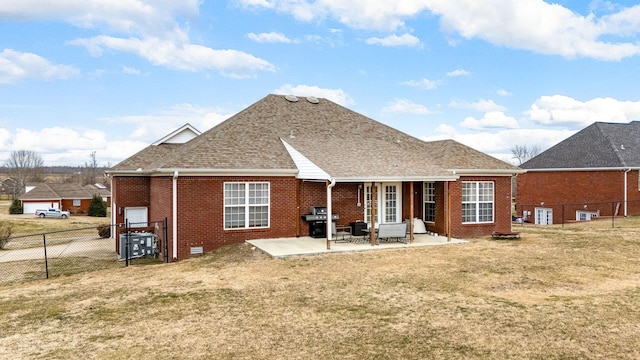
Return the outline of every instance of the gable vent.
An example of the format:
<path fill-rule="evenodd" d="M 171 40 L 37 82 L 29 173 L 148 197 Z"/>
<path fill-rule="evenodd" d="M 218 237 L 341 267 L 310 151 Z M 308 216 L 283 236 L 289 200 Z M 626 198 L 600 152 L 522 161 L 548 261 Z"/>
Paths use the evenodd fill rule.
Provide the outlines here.
<path fill-rule="evenodd" d="M 290 102 L 298 102 L 298 98 L 296 96 L 292 95 L 286 95 L 285 98 L 287 100 Z"/>
<path fill-rule="evenodd" d="M 318 104 L 319 102 L 319 101 L 316 97 L 310 96 L 311 97 L 307 97 L 306 100 L 310 103 L 314 104 Z"/>

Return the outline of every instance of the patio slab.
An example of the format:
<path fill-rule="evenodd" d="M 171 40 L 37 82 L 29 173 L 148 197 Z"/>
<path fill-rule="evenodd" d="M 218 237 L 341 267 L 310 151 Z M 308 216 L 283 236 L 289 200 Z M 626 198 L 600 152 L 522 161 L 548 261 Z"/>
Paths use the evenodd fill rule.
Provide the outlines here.
<path fill-rule="evenodd" d="M 361 239 L 357 242 L 336 242 L 332 240 L 330 243 L 330 249 L 327 249 L 327 242 L 325 238 L 302 237 L 247 240 L 246 242 L 275 258 L 296 256 L 351 252 L 381 250 L 385 249 L 406 248 L 429 246 L 461 244 L 467 243 L 469 241 L 453 238 L 449 242 L 447 237 L 441 236 L 435 236 L 424 234 L 415 234 L 413 243 L 407 244 L 396 242 L 382 242 L 381 244 L 372 246 L 369 242 Z"/>

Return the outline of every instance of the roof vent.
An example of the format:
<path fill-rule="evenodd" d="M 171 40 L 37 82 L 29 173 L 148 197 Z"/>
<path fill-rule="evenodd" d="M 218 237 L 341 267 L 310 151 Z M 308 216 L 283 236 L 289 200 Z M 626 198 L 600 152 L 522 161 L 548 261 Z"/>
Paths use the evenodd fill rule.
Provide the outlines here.
<path fill-rule="evenodd" d="M 285 98 L 287 100 L 290 102 L 298 102 L 298 98 L 296 96 L 292 95 L 286 95 Z"/>
<path fill-rule="evenodd" d="M 319 101 L 316 97 L 310 96 L 305 99 L 310 103 L 314 104 L 318 104 L 319 102 Z"/>

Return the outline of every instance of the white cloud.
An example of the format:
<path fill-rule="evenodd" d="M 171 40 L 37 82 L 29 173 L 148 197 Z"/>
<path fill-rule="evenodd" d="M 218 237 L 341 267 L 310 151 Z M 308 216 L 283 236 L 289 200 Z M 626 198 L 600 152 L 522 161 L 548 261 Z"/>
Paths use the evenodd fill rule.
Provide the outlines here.
<path fill-rule="evenodd" d="M 321 88 L 316 86 L 304 85 L 300 85 L 294 86 L 290 84 L 285 84 L 272 92 L 276 94 L 303 96 L 311 96 L 319 98 L 325 98 L 343 106 L 353 104 L 353 101 L 343 89 L 337 89 Z"/>
<path fill-rule="evenodd" d="M 479 112 L 506 111 L 506 107 L 497 104 L 492 100 L 488 100 L 482 99 L 475 102 L 459 101 L 454 100 L 450 102 L 449 107 L 454 108 L 462 108 L 471 109 L 475 110 Z"/>
<path fill-rule="evenodd" d="M 559 125 L 568 126 L 572 128 L 583 128 L 597 121 L 608 122 L 623 123 L 640 119 L 640 101 L 622 101 L 611 98 L 596 98 L 583 102 L 567 96 L 559 95 L 542 96 L 532 104 L 526 115 L 534 122 L 544 125 Z"/>
<path fill-rule="evenodd" d="M 399 36 L 394 34 L 383 38 L 373 37 L 369 38 L 365 40 L 366 43 L 372 45 L 379 45 L 388 47 L 399 46 L 415 47 L 421 45 L 420 40 L 416 37 L 410 34 L 405 33 L 405 34 Z"/>
<path fill-rule="evenodd" d="M 567 58 L 584 57 L 614 61 L 640 54 L 640 44 L 636 41 L 640 30 L 640 5 L 620 9 L 599 17 L 592 13 L 584 16 L 558 4 L 551 4 L 541 0 L 489 0 L 481 2 L 474 0 L 451 1 L 445 0 L 418 1 L 412 0 L 381 1 L 361 0 L 348 1 L 338 0 L 259 0 L 237 0 L 241 4 L 250 8 L 262 8 L 290 14 L 299 21 L 316 22 L 328 18 L 333 19 L 349 27 L 385 31 L 393 31 L 407 27 L 405 21 L 416 17 L 425 11 L 439 16 L 443 31 L 459 35 L 466 39 L 479 38 L 496 45 L 533 51 L 539 53 L 560 55 Z"/>
<path fill-rule="evenodd" d="M 463 69 L 457 69 L 453 71 L 447 73 L 447 76 L 452 77 L 467 76 L 471 74 L 467 71 Z"/>
<path fill-rule="evenodd" d="M 349 1 L 339 0 L 317 0 L 312 2 L 305 0 L 236 0 L 239 4 L 251 9 L 262 8 L 290 14 L 296 19 L 301 21 L 312 22 L 320 21 L 326 18 L 332 18 L 347 26 L 360 29 L 393 30 L 404 27 L 404 19 L 415 16 L 427 7 L 423 2 L 412 0 L 378 1 L 366 0 L 353 0 Z"/>
<path fill-rule="evenodd" d="M 21 0 L 19 1 L 6 1 L 0 2 L 0 10 L 1 18 L 28 20 L 61 20 L 82 28 L 105 28 L 120 33 L 130 33 L 143 34 L 147 36 L 160 37 L 165 33 L 170 32 L 176 27 L 176 17 L 187 18 L 195 17 L 198 13 L 200 0 L 184 0 L 180 1 L 166 0 L 135 0 L 123 1 L 101 0 L 67 0 L 57 1 Z"/>
<path fill-rule="evenodd" d="M 0 84 L 9 84 L 14 83 L 20 80 L 29 78 L 42 80 L 65 79 L 77 76 L 81 73 L 79 70 L 71 66 L 53 64 L 46 59 L 36 54 L 16 51 L 11 49 L 4 49 L 0 54 Z"/>
<path fill-rule="evenodd" d="M 411 80 L 405 81 L 400 84 L 404 85 L 414 87 L 421 89 L 428 90 L 436 89 L 439 85 L 439 81 L 436 81 L 430 80 L 426 78 L 423 78 L 419 80 Z"/>
<path fill-rule="evenodd" d="M 412 114 L 417 115 L 428 115 L 434 113 L 423 105 L 417 104 L 409 100 L 405 99 L 396 99 L 394 102 L 390 103 L 382 109 L 383 112 L 388 113 Z"/>
<path fill-rule="evenodd" d="M 523 128 L 513 129 L 506 129 L 494 132 L 484 132 L 462 133 L 458 132 L 448 125 L 443 125 L 436 127 L 436 134 L 421 139 L 429 141 L 448 139 L 452 139 L 461 143 L 505 161 L 510 162 L 512 161 L 511 149 L 517 145 L 536 146 L 543 151 L 574 134 L 576 132 L 571 130 Z"/>
<path fill-rule="evenodd" d="M 630 35 L 636 35 L 640 29 L 640 5 L 624 9 L 617 13 L 597 18 L 593 14 L 582 16 L 558 4 L 550 4 L 540 0 L 524 0 L 516 2 L 505 0 L 495 0 L 480 2 L 470 0 L 453 2 L 441 0 L 432 2 L 429 7 L 432 12 L 441 16 L 441 24 L 444 31 L 454 32 L 467 39 L 479 38 L 494 44 L 513 48 L 524 49 L 540 53 L 560 55 L 567 58 L 578 57 L 590 57 L 602 60 L 619 60 L 626 57 L 635 56 L 640 53 L 640 46 L 634 41 L 625 39 Z"/>
<path fill-rule="evenodd" d="M 233 115 L 233 113 L 217 108 L 201 107 L 186 103 L 175 105 L 167 109 L 163 109 L 150 114 L 102 118 L 98 120 L 113 125 L 133 125 L 134 127 L 129 133 L 130 139 L 148 144 L 160 139 L 181 126 L 188 123 L 203 132 L 213 127 Z M 163 126 L 157 126 L 157 124 L 163 124 Z"/>
<path fill-rule="evenodd" d="M 257 34 L 252 32 L 247 34 L 247 37 L 251 40 L 260 43 L 291 43 L 292 41 L 283 34 L 275 32 Z"/>
<path fill-rule="evenodd" d="M 466 117 L 460 125 L 466 128 L 476 130 L 481 130 L 489 128 L 518 128 L 518 123 L 516 119 L 512 117 L 506 115 L 500 111 L 492 111 L 484 114 L 483 118 L 479 119 L 475 119 L 474 117 Z"/>
<path fill-rule="evenodd" d="M 501 88 L 500 88 L 496 90 L 496 94 L 502 96 L 511 96 L 512 94 L 506 90 Z"/>
<path fill-rule="evenodd" d="M 184 36 L 176 36 L 176 40 L 167 40 L 158 38 L 120 38 L 101 35 L 88 39 L 77 39 L 70 42 L 71 44 L 85 46 L 93 56 L 101 56 L 104 48 L 133 53 L 149 61 L 154 64 L 174 69 L 194 72 L 206 70 L 218 71 L 223 75 L 238 78 L 254 77 L 258 71 L 275 71 L 275 66 L 267 61 L 241 51 L 233 50 L 217 50 L 207 47 L 177 40 Z"/>
<path fill-rule="evenodd" d="M 18 2 L 0 2 L 0 18 L 16 19 L 61 20 L 78 27 L 96 29 L 104 34 L 95 37 L 71 40 L 70 44 L 85 46 L 92 56 L 102 56 L 104 48 L 136 54 L 154 64 L 177 70 L 190 71 L 219 71 L 222 75 L 239 78 L 252 77 L 261 71 L 274 71 L 276 67 L 267 61 L 241 51 L 230 49 L 215 49 L 202 45 L 191 43 L 188 34 L 188 19 L 198 16 L 200 0 L 173 1 L 169 0 L 138 0 L 122 1 L 100 0 L 70 0 L 51 2 L 44 2 L 36 0 L 23 0 Z"/>

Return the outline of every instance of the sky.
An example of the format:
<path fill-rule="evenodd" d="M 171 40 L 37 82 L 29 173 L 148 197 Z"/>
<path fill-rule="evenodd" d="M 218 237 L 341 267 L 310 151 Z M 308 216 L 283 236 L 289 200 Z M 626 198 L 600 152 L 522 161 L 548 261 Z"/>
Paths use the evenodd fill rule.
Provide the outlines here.
<path fill-rule="evenodd" d="M 180 0 L 3 0 L 0 4 L 0 165 L 16 150 L 31 150 L 41 155 L 45 166 L 84 166 L 94 151 L 99 166 L 113 166 L 187 123 L 204 132 L 271 93 L 325 98 L 423 140 L 452 139 L 511 163 L 515 146 L 545 150 L 596 121 L 627 123 L 640 117 L 640 6 L 631 1 L 457 0 Z"/>

